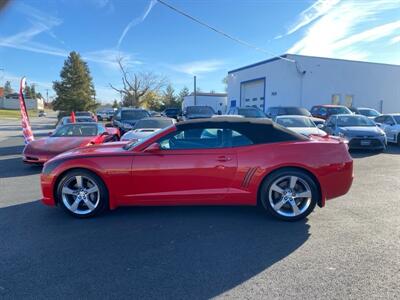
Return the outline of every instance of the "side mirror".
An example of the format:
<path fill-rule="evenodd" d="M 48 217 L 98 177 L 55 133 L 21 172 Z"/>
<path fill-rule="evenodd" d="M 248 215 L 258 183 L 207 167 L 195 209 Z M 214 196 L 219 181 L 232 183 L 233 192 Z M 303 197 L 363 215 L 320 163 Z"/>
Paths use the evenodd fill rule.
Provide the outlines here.
<path fill-rule="evenodd" d="M 101 136 L 107 136 L 110 134 L 106 131 L 102 133 Z"/>
<path fill-rule="evenodd" d="M 159 143 L 154 143 L 150 145 L 144 150 L 144 152 L 151 153 L 155 153 L 160 151 L 161 149 L 161 147 Z"/>
<path fill-rule="evenodd" d="M 324 128 L 324 124 L 319 124 L 318 123 L 317 128 L 322 129 Z"/>
<path fill-rule="evenodd" d="M 51 132 L 48 132 L 49 137 L 50 136 L 54 133 L 50 131 Z"/>

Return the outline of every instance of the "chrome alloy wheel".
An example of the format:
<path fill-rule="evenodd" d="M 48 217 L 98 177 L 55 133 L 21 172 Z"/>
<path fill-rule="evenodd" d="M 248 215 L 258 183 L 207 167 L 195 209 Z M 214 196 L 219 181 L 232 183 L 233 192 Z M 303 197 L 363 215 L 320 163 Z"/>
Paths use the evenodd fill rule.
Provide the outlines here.
<path fill-rule="evenodd" d="M 61 191 L 62 199 L 63 203 L 68 210 L 75 214 L 83 215 L 88 214 L 94 211 L 98 205 L 100 201 L 100 192 L 98 187 L 96 183 L 91 179 L 85 176 L 73 176 L 66 181 L 63 185 Z"/>
<path fill-rule="evenodd" d="M 285 217 L 295 217 L 304 213 L 310 206 L 312 198 L 312 194 L 311 189 L 307 182 L 301 178 L 296 176 L 283 176 L 278 178 L 272 183 L 268 192 L 268 199 L 271 206 L 276 213 Z"/>

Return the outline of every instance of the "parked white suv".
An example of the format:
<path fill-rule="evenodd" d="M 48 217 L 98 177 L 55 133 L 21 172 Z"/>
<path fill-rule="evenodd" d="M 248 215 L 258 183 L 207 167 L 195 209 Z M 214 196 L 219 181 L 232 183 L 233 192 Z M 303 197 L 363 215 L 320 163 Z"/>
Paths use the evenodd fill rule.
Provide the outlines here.
<path fill-rule="evenodd" d="M 375 120 L 376 124 L 384 130 L 387 136 L 387 140 L 388 142 L 397 143 L 400 147 L 400 114 L 387 114 L 376 117 Z"/>

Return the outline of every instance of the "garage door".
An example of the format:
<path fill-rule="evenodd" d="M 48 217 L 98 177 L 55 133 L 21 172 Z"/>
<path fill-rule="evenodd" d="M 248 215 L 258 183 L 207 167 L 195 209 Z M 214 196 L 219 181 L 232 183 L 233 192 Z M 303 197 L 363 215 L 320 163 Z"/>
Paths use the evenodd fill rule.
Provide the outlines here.
<path fill-rule="evenodd" d="M 253 80 L 241 83 L 241 101 L 240 103 L 241 107 L 257 107 L 261 109 L 262 110 L 264 110 L 265 94 L 265 79 L 255 79 L 257 80 Z"/>

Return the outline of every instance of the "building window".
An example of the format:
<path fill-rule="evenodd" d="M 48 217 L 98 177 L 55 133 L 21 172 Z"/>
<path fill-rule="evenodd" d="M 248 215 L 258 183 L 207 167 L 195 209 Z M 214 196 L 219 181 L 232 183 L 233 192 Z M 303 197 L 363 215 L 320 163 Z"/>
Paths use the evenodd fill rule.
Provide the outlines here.
<path fill-rule="evenodd" d="M 251 100 L 248 98 L 246 98 L 245 101 L 248 102 Z"/>
<path fill-rule="evenodd" d="M 335 105 L 339 105 L 340 103 L 340 94 L 334 94 L 332 95 L 331 104 Z"/>
<path fill-rule="evenodd" d="M 257 98 L 252 98 L 252 101 L 257 101 Z"/>
<path fill-rule="evenodd" d="M 263 101 L 266 99 L 264 97 L 260 97 L 260 100 Z"/>
<path fill-rule="evenodd" d="M 354 106 L 353 105 L 353 95 L 346 95 L 345 98 L 345 106 L 350 107 Z"/>

